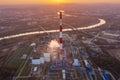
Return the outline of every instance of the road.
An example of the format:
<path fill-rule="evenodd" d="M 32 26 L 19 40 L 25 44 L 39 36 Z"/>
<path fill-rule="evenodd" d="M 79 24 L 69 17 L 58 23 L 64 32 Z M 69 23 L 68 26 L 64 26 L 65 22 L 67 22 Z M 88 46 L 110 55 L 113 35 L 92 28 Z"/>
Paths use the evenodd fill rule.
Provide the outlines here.
<path fill-rule="evenodd" d="M 20 37 L 26 36 L 39 34 L 43 34 L 47 32 L 48 33 L 50 33 L 59 32 L 59 28 L 58 30 L 52 30 L 40 31 L 30 32 L 26 33 L 22 33 L 8 36 L 0 37 L 0 41 L 6 39 L 10 39 Z M 90 29 L 102 26 L 102 25 L 106 24 L 106 21 L 103 19 L 99 19 L 100 22 L 96 24 L 85 27 L 79 27 L 75 29 L 77 30 L 81 30 Z M 73 31 L 73 29 L 69 28 L 67 29 L 63 29 L 63 32 L 69 31 Z"/>
<path fill-rule="evenodd" d="M 24 63 L 24 64 L 20 70 L 17 76 L 14 80 L 18 80 L 16 79 L 19 78 L 22 72 L 30 58 L 30 57 L 32 54 L 32 52 L 31 52 Z"/>

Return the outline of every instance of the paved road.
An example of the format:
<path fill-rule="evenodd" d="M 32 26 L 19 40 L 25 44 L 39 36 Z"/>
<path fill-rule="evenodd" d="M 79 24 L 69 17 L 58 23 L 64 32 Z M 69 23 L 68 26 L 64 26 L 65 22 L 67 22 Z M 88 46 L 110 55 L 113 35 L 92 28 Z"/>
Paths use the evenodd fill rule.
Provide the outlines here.
<path fill-rule="evenodd" d="M 52 30 L 40 31 L 30 32 L 26 33 L 22 33 L 8 36 L 2 37 L 0 37 L 0 41 L 6 39 L 10 39 L 24 36 L 32 35 L 39 34 L 43 34 L 47 32 L 48 33 L 50 33 L 59 32 L 59 28 L 58 30 Z M 80 27 L 75 29 L 78 30 L 83 30 L 90 29 L 102 26 L 102 25 L 106 24 L 106 21 L 103 19 L 98 19 L 101 21 L 99 23 L 85 27 Z M 73 29 L 69 28 L 67 29 L 63 29 L 63 32 L 69 31 L 73 31 Z"/>
<path fill-rule="evenodd" d="M 17 78 L 19 78 L 22 72 L 30 58 L 31 54 L 32 55 L 32 51 L 27 58 L 23 66 L 19 72 L 16 78 L 14 79 L 17 80 Z"/>

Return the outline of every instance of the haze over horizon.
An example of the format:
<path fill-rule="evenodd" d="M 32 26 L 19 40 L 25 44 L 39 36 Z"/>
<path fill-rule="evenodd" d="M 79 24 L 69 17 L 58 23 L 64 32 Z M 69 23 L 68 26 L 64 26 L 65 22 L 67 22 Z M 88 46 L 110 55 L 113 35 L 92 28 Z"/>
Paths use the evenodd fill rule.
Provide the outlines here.
<path fill-rule="evenodd" d="M 89 0 L 91 1 L 87 0 L 0 0 L 0 5 L 9 4 L 56 4 L 69 3 L 110 3 L 114 4 L 115 3 L 120 4 L 120 0 L 99 0 L 101 1 L 95 0 Z"/>

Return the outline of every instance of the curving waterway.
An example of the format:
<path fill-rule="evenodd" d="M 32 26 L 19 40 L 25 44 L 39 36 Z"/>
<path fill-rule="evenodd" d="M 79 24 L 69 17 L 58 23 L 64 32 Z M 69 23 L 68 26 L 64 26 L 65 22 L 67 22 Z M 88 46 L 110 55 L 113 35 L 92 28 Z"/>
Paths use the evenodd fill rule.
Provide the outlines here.
<path fill-rule="evenodd" d="M 42 34 L 46 33 L 50 33 L 59 32 L 59 28 L 58 30 L 51 30 L 41 31 L 37 31 L 24 33 L 17 34 L 8 36 L 0 37 L 0 42 L 2 40 L 15 38 L 20 37 L 31 35 Z M 102 26 L 102 25 L 106 24 L 106 21 L 103 19 L 99 19 L 100 22 L 96 24 L 84 27 L 80 27 L 72 29 L 71 28 L 65 29 L 63 29 L 63 32 L 77 30 L 84 30 L 91 29 Z"/>

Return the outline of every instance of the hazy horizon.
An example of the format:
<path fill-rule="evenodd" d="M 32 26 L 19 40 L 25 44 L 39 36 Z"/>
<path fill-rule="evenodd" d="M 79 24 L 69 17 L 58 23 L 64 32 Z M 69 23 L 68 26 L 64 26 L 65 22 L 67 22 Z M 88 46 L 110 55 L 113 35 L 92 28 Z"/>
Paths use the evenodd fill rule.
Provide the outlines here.
<path fill-rule="evenodd" d="M 0 5 L 10 5 L 23 4 L 57 4 L 70 3 L 84 4 L 98 3 L 104 3 L 107 4 L 105 3 L 110 4 L 120 4 L 120 0 L 103 0 L 97 1 L 99 0 L 89 0 L 91 1 L 87 0 L 0 0 Z"/>

